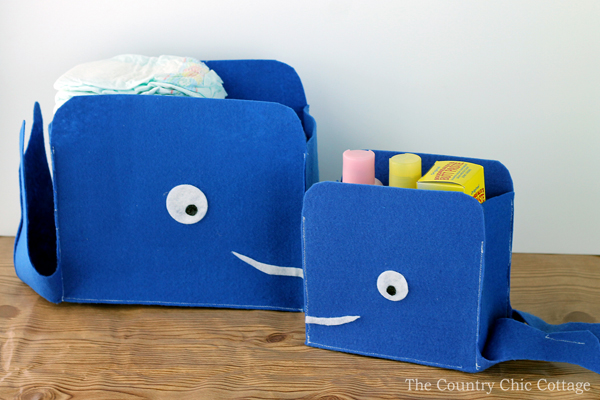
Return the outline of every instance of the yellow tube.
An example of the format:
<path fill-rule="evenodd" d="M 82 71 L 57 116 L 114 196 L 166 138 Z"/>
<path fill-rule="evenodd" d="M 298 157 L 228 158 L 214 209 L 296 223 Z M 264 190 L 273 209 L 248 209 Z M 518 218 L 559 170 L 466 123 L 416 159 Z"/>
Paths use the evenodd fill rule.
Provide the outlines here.
<path fill-rule="evenodd" d="M 416 189 L 417 187 L 416 183 L 421 177 L 422 172 L 421 169 L 421 158 L 417 155 L 409 153 L 399 154 L 389 159 L 389 186 L 396 187 Z"/>

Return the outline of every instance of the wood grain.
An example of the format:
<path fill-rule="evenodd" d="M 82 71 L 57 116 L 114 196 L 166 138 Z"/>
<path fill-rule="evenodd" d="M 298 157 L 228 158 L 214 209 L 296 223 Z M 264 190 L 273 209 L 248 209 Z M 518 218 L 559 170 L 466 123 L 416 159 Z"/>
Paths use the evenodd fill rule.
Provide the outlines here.
<path fill-rule="evenodd" d="M 522 361 L 502 363 L 478 375 L 335 352 L 304 346 L 304 314 L 268 311 L 115 305 L 51 304 L 36 294 L 16 277 L 12 261 L 13 238 L 0 237 L 0 399 L 330 399 L 465 398 L 533 398 L 600 399 L 600 375 L 569 364 Z M 552 323 L 572 321 L 600 322 L 600 256 L 513 254 L 512 302 L 515 308 L 534 313 Z M 535 385 L 539 380 L 589 383 L 590 390 L 580 395 L 566 391 L 539 391 Z M 443 381 L 460 383 L 496 383 L 489 397 L 484 391 L 438 391 L 436 384 Z M 530 391 L 500 390 L 500 381 L 512 380 L 533 385 Z M 424 384 L 430 381 L 431 391 L 410 389 L 407 379 L 417 379 Z"/>

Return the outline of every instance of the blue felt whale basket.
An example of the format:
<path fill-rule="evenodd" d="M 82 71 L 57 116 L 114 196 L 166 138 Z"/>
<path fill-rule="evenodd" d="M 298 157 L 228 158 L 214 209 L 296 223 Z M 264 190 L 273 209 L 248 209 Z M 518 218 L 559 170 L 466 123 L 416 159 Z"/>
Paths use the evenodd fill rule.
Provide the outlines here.
<path fill-rule="evenodd" d="M 512 180 L 507 169 L 498 161 L 420 154 L 425 172 L 437 161 L 461 160 L 483 165 L 485 173 L 487 200 L 482 204 L 464 193 L 420 190 L 329 182 L 317 183 L 306 193 L 303 211 L 303 235 L 306 329 L 306 344 L 317 347 L 471 372 L 481 371 L 501 361 L 520 359 L 544 360 L 574 363 L 600 373 L 600 325 L 581 323 L 550 325 L 532 315 L 512 309 L 509 300 L 514 196 Z M 389 159 L 399 152 L 376 151 L 376 177 L 387 185 Z"/>
<path fill-rule="evenodd" d="M 43 125 L 39 104 L 35 107 L 33 129 L 25 152 L 25 125 L 21 130 L 21 160 L 20 175 L 22 219 L 16 238 L 14 259 L 17 275 L 43 297 L 53 302 L 125 303 L 267 309 L 301 311 L 303 307 L 301 235 L 301 208 L 305 190 L 318 180 L 316 125 L 309 112 L 302 84 L 294 69 L 280 62 L 264 60 L 206 61 L 222 78 L 229 96 L 226 100 L 163 96 L 106 95 L 73 97 L 56 112 L 49 129 L 53 174 L 48 170 L 43 140 Z"/>

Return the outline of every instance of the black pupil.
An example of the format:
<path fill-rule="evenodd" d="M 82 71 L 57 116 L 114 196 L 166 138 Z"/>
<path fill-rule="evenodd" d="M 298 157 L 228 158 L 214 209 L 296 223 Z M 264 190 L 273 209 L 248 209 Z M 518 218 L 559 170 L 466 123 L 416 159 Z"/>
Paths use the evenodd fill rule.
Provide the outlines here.
<path fill-rule="evenodd" d="M 386 291 L 389 295 L 394 296 L 396 293 L 396 289 L 395 287 L 390 285 L 390 286 L 387 287 Z"/>
<path fill-rule="evenodd" d="M 198 210 L 198 209 L 195 205 L 191 204 L 187 206 L 185 211 L 187 215 L 193 216 L 197 214 Z"/>

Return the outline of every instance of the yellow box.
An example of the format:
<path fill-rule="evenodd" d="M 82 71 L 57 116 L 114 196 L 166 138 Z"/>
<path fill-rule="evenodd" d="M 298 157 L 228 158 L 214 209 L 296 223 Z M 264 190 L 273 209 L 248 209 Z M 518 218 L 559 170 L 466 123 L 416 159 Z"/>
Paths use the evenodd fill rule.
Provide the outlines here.
<path fill-rule="evenodd" d="M 460 161 L 438 161 L 433 166 L 426 174 L 417 181 L 417 189 L 451 191 L 458 191 L 469 195 L 475 198 L 482 204 L 485 200 L 485 191 L 484 170 L 481 165 Z"/>

